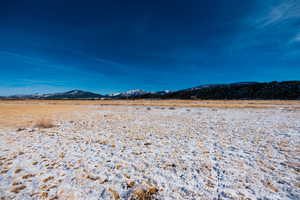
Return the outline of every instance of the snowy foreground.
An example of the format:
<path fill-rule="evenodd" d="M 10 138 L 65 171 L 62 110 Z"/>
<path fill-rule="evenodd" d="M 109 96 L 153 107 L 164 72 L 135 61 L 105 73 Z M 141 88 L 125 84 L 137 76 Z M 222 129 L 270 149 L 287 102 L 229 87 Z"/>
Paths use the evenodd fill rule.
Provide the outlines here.
<path fill-rule="evenodd" d="M 300 110 L 286 109 L 245 109 L 180 108 L 131 106 L 110 106 L 111 110 L 95 106 L 93 111 L 77 113 L 78 120 L 57 121 L 55 128 L 43 129 L 28 127 L 24 129 L 5 131 L 0 132 L 0 200 L 13 199 L 23 200 L 30 199 L 82 199 L 86 200 L 117 199 L 172 199 L 257 199 L 265 200 L 270 199 L 300 199 Z"/>

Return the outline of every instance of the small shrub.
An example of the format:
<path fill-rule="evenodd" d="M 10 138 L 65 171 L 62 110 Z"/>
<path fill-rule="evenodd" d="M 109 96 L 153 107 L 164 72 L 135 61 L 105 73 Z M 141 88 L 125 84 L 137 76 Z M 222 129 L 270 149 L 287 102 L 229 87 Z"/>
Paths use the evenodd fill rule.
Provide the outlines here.
<path fill-rule="evenodd" d="M 35 124 L 35 127 L 38 128 L 51 128 L 55 127 L 55 126 L 52 120 L 46 119 L 40 119 L 42 120 L 38 120 Z"/>
<path fill-rule="evenodd" d="M 16 131 L 18 132 L 26 130 L 25 128 L 18 128 Z"/>

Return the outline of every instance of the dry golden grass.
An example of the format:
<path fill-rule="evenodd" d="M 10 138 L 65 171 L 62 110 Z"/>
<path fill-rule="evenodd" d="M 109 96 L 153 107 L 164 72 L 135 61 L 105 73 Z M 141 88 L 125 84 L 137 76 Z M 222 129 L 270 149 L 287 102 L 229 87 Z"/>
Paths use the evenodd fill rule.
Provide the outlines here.
<path fill-rule="evenodd" d="M 54 104 L 43 103 L 39 103 L 28 101 L 22 101 L 18 102 L 14 101 L 0 101 L 0 129 L 9 129 L 14 128 L 17 130 L 22 131 L 26 127 L 33 127 L 39 120 L 44 119 L 66 120 L 65 121 L 69 120 L 76 119 L 74 112 L 84 110 L 88 110 L 88 108 L 84 108 L 84 106 L 78 106 L 63 104 L 54 105 Z"/>
<path fill-rule="evenodd" d="M 255 108 L 259 108 L 272 107 L 280 105 L 296 105 L 300 109 L 300 101 L 294 100 L 0 100 L 0 104 L 24 104 L 37 105 L 35 104 L 42 105 L 74 105 L 80 106 L 81 105 L 122 105 L 135 106 L 133 105 L 140 106 L 164 106 L 173 107 L 171 106 L 180 107 L 218 107 L 227 107 L 232 108 L 239 107 L 243 108 L 246 107 Z"/>
<path fill-rule="evenodd" d="M 33 127 L 37 121 L 41 119 L 52 119 L 64 121 L 75 121 L 80 119 L 76 113 L 88 112 L 93 109 L 92 105 L 99 105 L 98 109 L 122 109 L 119 107 L 108 107 L 121 105 L 128 106 L 145 106 L 149 107 L 160 106 L 167 109 L 169 108 L 176 109 L 176 107 L 196 107 L 219 108 L 277 108 L 300 109 L 300 101 L 260 100 L 187 100 L 0 100 L 0 129 L 14 128 L 16 129 L 21 128 L 20 131 L 25 127 Z"/>

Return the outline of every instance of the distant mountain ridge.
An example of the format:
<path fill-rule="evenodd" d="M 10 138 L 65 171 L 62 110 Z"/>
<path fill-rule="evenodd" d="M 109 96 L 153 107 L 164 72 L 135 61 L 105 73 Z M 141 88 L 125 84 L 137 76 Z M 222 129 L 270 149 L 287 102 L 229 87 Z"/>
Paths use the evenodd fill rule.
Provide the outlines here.
<path fill-rule="evenodd" d="M 257 82 L 243 82 L 227 84 L 218 84 L 202 85 L 191 88 L 176 91 L 163 95 L 156 93 L 147 94 L 139 96 L 139 98 L 144 99 L 152 98 L 153 99 L 205 99 L 209 100 L 220 99 L 218 100 L 227 99 L 250 99 L 265 99 L 300 100 L 300 81 L 290 81 L 278 82 L 274 81 L 272 82 L 267 82 L 263 83 Z"/>
<path fill-rule="evenodd" d="M 45 96 L 43 96 L 43 98 L 50 99 L 96 99 L 101 98 L 104 96 L 102 95 L 86 91 L 78 90 L 73 90 L 71 91 L 70 91 L 63 93 L 49 94 Z"/>
<path fill-rule="evenodd" d="M 222 84 L 209 84 L 201 85 L 194 87 L 182 90 L 183 91 L 189 91 L 201 89 L 206 88 L 211 88 L 220 86 L 229 85 L 246 85 L 255 84 L 259 82 L 236 82 L 238 83 Z"/>
<path fill-rule="evenodd" d="M 45 94 L 40 94 L 42 95 L 37 94 L 31 95 L 16 95 L 5 97 L 8 99 L 98 99 L 103 97 L 103 95 L 98 94 L 90 92 L 79 90 L 71 90 L 71 91 L 59 93 Z"/>
<path fill-rule="evenodd" d="M 226 84 L 219 84 L 206 87 L 202 87 L 190 90 L 177 91 L 165 97 L 167 98 L 189 99 L 300 99 L 300 81 L 291 81 L 279 82 L 273 81 L 275 82 L 258 83 L 260 82 L 246 82 Z"/>
<path fill-rule="evenodd" d="M 283 99 L 300 100 L 300 81 L 289 81 L 279 82 L 273 81 L 275 82 L 267 82 L 263 83 L 259 82 L 245 82 L 226 84 L 211 84 L 203 85 L 176 91 L 168 91 L 170 90 L 155 92 L 150 92 L 138 89 L 107 95 L 103 95 L 81 90 L 73 90 L 61 93 L 24 95 L 15 95 L 4 97 L 0 97 L 0 99 Z"/>

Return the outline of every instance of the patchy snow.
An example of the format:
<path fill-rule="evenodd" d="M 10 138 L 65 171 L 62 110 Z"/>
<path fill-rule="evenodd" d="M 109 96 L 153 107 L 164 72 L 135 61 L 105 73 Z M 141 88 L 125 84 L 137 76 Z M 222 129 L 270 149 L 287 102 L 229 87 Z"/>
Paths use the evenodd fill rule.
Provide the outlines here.
<path fill-rule="evenodd" d="M 221 109 L 199 108 L 180 108 L 170 109 L 162 107 L 153 107 L 149 110 L 142 106 L 133 107 L 117 106 L 110 110 L 95 106 L 94 112 L 78 113 L 82 120 L 63 123 L 52 129 L 35 129 L 29 128 L 19 131 L 0 131 L 0 197 L 4 199 L 90 199 L 112 199 L 116 198 L 129 199 L 138 187 L 153 188 L 159 189 L 153 196 L 158 199 L 282 199 L 300 199 L 300 181 L 299 177 L 300 169 L 300 110 L 272 109 Z"/>

